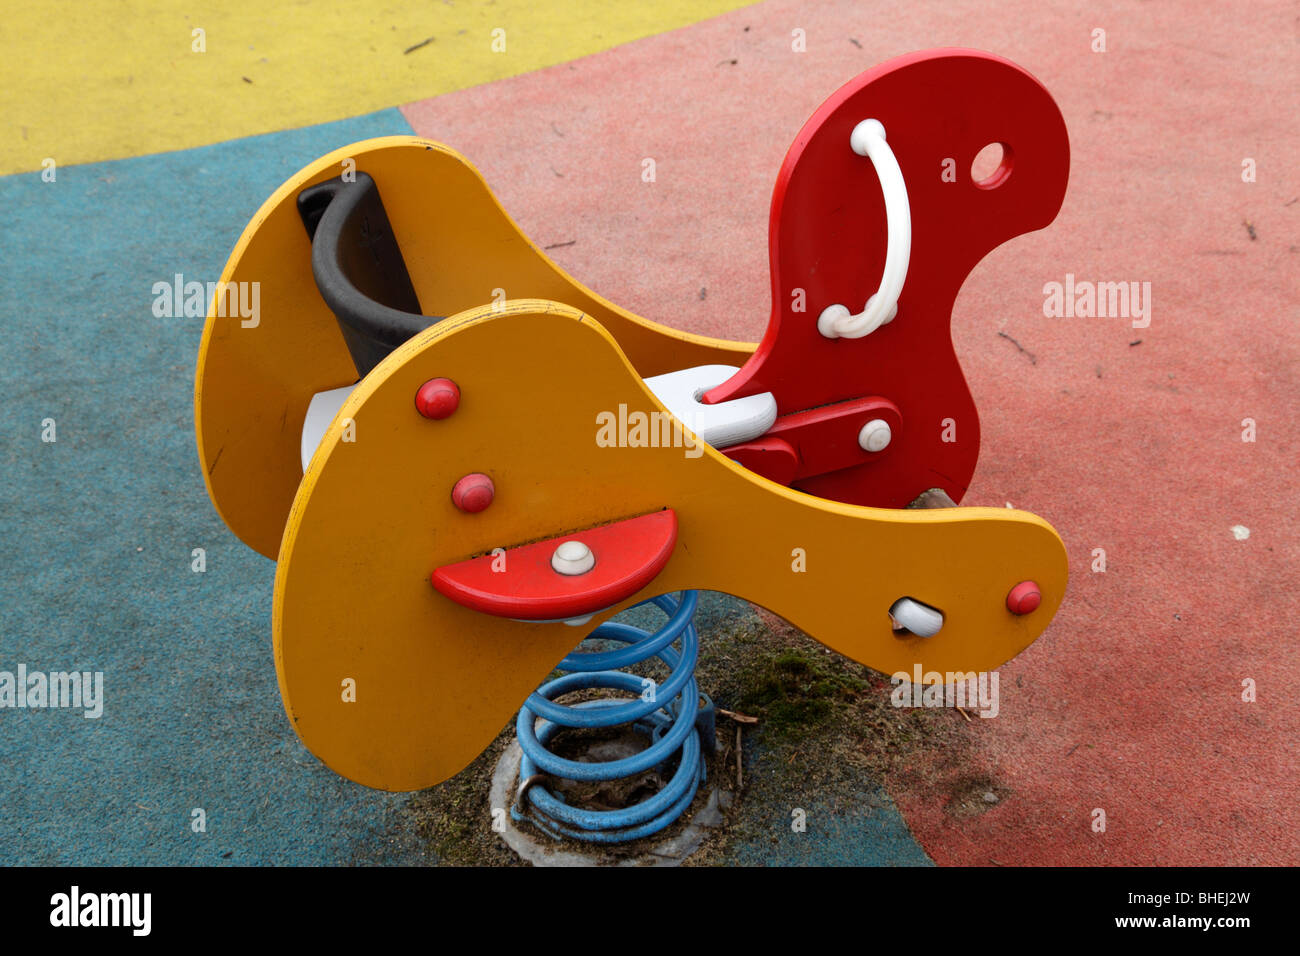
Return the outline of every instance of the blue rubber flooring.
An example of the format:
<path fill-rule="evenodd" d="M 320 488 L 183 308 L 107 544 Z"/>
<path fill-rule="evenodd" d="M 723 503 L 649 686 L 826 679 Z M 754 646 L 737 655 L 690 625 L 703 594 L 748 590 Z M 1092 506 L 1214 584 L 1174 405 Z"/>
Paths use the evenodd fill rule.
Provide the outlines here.
<path fill-rule="evenodd" d="M 154 317 L 152 285 L 175 276 L 215 282 L 236 239 L 265 197 L 312 158 L 355 140 L 412 131 L 398 110 L 391 109 L 348 120 L 178 152 L 58 169 L 54 183 L 36 173 L 0 178 L 0 206 L 10 213 L 0 246 L 0 670 L 103 672 L 103 715 L 89 720 L 80 709 L 0 709 L 0 864 L 121 865 L 288 865 L 432 862 L 404 811 L 408 797 L 369 790 L 335 776 L 306 751 L 289 727 L 280 703 L 270 643 L 272 563 L 248 550 L 226 530 L 207 499 L 196 453 L 192 415 L 193 374 L 204 319 Z M 778 847 L 736 848 L 741 863 L 871 863 L 926 862 L 888 797 L 811 817 L 822 827 Z M 714 613 L 738 613 L 739 602 L 706 600 L 701 629 Z M 206 551 L 206 572 L 190 569 L 195 547 Z M 206 832 L 193 829 L 196 810 L 203 810 Z"/>

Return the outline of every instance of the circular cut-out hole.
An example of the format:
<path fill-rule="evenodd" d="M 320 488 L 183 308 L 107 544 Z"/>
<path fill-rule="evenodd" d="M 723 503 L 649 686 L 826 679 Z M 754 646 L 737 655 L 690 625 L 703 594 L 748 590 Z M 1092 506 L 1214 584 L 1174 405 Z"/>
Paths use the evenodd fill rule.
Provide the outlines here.
<path fill-rule="evenodd" d="M 994 142 L 987 145 L 978 152 L 971 165 L 971 177 L 977 187 L 987 189 L 995 188 L 1007 179 L 1011 172 L 1012 160 L 1012 150 L 1007 144 Z"/>

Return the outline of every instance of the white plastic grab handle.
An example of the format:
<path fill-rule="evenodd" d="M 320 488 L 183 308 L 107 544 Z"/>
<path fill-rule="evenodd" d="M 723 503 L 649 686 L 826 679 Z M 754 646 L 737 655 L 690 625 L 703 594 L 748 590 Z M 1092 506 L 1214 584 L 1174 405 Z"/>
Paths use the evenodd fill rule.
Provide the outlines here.
<path fill-rule="evenodd" d="M 854 152 L 871 159 L 880 182 L 885 204 L 887 227 L 886 261 L 879 291 L 867 299 L 863 312 L 853 315 L 845 305 L 835 304 L 824 309 L 818 320 L 819 333 L 828 338 L 859 338 L 867 335 L 893 319 L 897 313 L 897 302 L 905 281 L 910 257 L 911 233 L 910 208 L 905 183 L 898 163 L 887 143 L 884 126 L 874 118 L 859 122 L 851 134 L 850 145 Z"/>

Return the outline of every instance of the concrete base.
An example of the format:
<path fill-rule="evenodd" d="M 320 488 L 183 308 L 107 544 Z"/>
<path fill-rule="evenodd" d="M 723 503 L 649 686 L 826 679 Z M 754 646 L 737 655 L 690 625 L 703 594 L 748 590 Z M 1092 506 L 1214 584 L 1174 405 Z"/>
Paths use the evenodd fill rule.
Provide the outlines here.
<path fill-rule="evenodd" d="M 715 787 L 709 790 L 707 800 L 691 819 L 685 829 L 637 855 L 613 859 L 614 847 L 600 844 L 583 845 L 573 841 L 561 841 L 520 828 L 510 816 L 510 810 L 518 784 L 518 774 L 522 750 L 516 740 L 506 749 L 496 766 L 490 790 L 490 805 L 495 826 L 505 825 L 500 837 L 523 859 L 536 866 L 678 866 L 724 823 L 724 810 L 730 806 L 734 794 Z"/>

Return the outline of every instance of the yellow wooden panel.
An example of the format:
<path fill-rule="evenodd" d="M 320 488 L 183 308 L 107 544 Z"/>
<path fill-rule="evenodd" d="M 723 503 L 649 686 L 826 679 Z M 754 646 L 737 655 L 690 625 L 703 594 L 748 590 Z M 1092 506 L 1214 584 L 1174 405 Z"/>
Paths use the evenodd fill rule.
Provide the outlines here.
<path fill-rule="evenodd" d="M 407 342 L 372 372 L 345 404 L 303 480 L 288 521 L 277 574 L 273 623 L 277 669 L 287 712 L 305 744 L 335 771 L 369 786 L 402 791 L 432 785 L 457 773 L 493 739 L 528 695 L 582 636 L 583 628 L 508 621 L 469 611 L 437 593 L 427 579 L 435 567 L 488 551 L 666 507 L 675 508 L 681 525 L 676 549 L 665 570 L 638 598 L 688 588 L 720 590 L 746 598 L 777 613 L 835 650 L 881 671 L 989 671 L 1019 652 L 1043 631 L 1063 597 L 1068 570 L 1064 547 L 1048 523 L 1025 512 L 987 508 L 917 511 L 870 509 L 818 499 L 762 479 L 708 448 L 694 458 L 682 447 L 603 447 L 596 442 L 600 412 L 664 412 L 604 327 L 578 309 L 554 302 L 518 300 L 499 313 L 481 307 L 454 317 Z M 933 638 L 897 637 L 887 611 L 903 595 L 942 609 L 945 627 Z M 438 375 L 454 379 L 462 390 L 461 410 L 443 422 L 422 419 L 412 405 L 419 384 Z M 462 514 L 449 501 L 454 481 L 475 470 L 489 474 L 497 486 L 496 501 L 480 515 Z M 1004 599 L 1012 586 L 1030 577 L 1042 587 L 1042 607 L 1023 618 L 1007 612 Z M 355 442 L 341 441 L 340 420 L 355 421 Z M 356 702 L 342 700 L 345 679 L 356 681 Z M 806 554 L 806 572 L 794 571 L 795 548 Z"/>
<path fill-rule="evenodd" d="M 311 163 L 277 190 L 255 215 L 233 251 L 220 279 L 224 283 L 259 283 L 257 320 L 209 314 L 202 339 L 196 379 L 195 415 L 199 452 L 210 496 L 226 524 L 250 547 L 274 559 L 290 504 L 301 477 L 299 438 L 312 394 L 352 383 L 357 376 L 334 318 L 316 290 L 310 263 L 311 247 L 295 205 L 303 188 L 339 176 L 347 159 L 374 178 L 425 312 L 449 316 L 492 300 L 496 288 L 513 298 L 542 297 L 569 303 L 598 319 L 613 332 L 637 369 L 646 376 L 708 363 L 743 364 L 754 347 L 696 336 L 637 318 L 591 292 L 560 269 L 511 221 L 476 170 L 460 154 L 435 142 L 405 136 L 374 139 L 340 149 Z"/>

